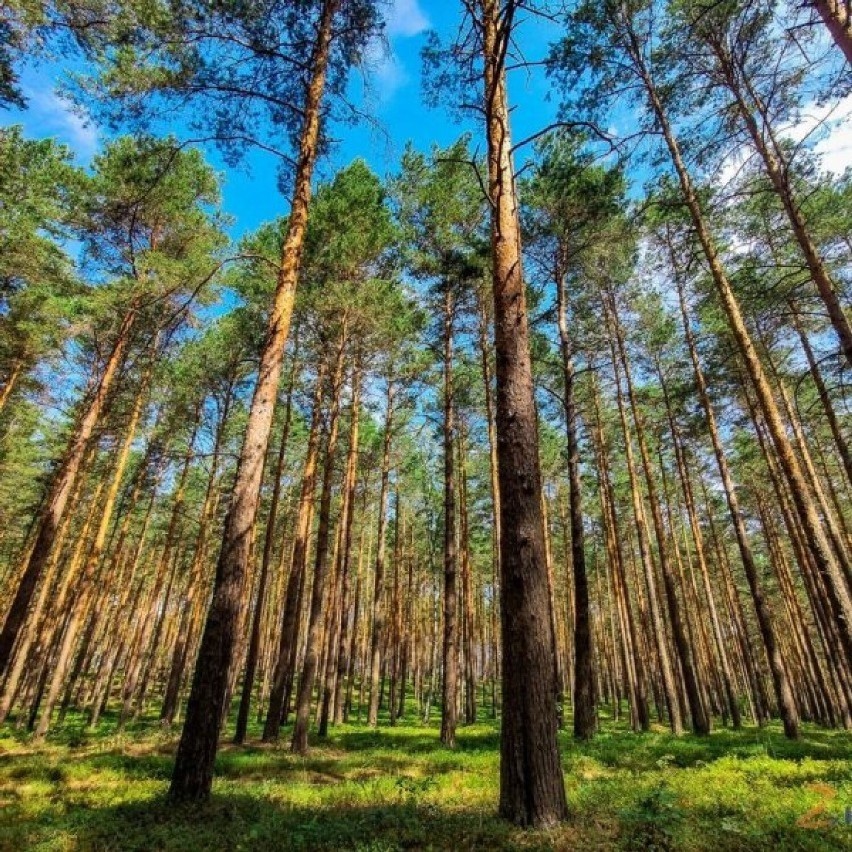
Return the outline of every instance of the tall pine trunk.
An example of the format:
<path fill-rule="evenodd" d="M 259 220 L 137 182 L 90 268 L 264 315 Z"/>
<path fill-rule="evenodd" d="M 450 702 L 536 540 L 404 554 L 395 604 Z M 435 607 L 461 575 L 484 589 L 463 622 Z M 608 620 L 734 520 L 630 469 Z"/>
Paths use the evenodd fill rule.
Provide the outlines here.
<path fill-rule="evenodd" d="M 592 650 L 592 639 L 588 579 L 586 570 L 580 470 L 574 359 L 573 346 L 569 335 L 564 275 L 558 277 L 557 286 L 557 320 L 562 360 L 569 485 L 569 510 L 571 537 L 571 567 L 573 583 L 574 623 L 574 680 L 573 684 L 574 736 L 579 739 L 590 739 L 597 729 Z"/>
<path fill-rule="evenodd" d="M 524 280 L 522 271 L 520 224 L 511 149 L 510 118 L 506 86 L 505 58 L 512 32 L 516 3 L 481 0 L 484 71 L 484 104 L 487 140 L 488 192 L 492 217 L 492 264 L 497 387 L 496 422 L 501 519 L 501 600 L 503 671 L 500 782 L 500 815 L 519 825 L 551 826 L 567 818 L 567 805 L 557 740 L 555 665 L 541 501 L 541 481 Z"/>
<path fill-rule="evenodd" d="M 444 475 L 444 542 L 443 557 L 444 563 L 443 632 L 443 673 L 441 742 L 448 747 L 454 747 L 457 721 L 458 691 L 458 625 L 457 562 L 455 450 L 454 446 L 455 416 L 453 378 L 453 330 L 454 302 L 451 283 L 445 282 L 446 291 L 444 305 L 444 355 L 443 359 L 444 383 L 443 461 Z"/>
<path fill-rule="evenodd" d="M 170 788 L 173 799 L 207 799 L 212 788 L 213 770 L 236 641 L 258 506 L 258 495 L 271 428 L 282 363 L 290 326 L 306 233 L 311 193 L 311 181 L 318 148 L 321 106 L 332 39 L 332 24 L 341 0 L 324 0 L 309 70 L 293 199 L 288 219 L 276 290 L 260 362 L 260 366 L 222 540 L 213 593 L 200 648 Z"/>
<path fill-rule="evenodd" d="M 343 381 L 346 344 L 346 318 L 344 317 L 331 380 L 331 403 L 319 509 L 314 572 L 305 657 L 298 686 L 295 722 L 290 750 L 298 754 L 306 754 L 308 750 L 308 732 L 311 702 L 323 644 L 322 640 L 325 603 L 327 596 L 331 503 L 340 415 L 340 399 Z"/>

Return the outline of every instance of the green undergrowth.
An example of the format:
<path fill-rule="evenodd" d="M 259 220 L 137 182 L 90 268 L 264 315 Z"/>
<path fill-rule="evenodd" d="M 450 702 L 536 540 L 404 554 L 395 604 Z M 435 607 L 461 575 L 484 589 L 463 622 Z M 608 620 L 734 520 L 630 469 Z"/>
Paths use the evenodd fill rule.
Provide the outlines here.
<path fill-rule="evenodd" d="M 212 800 L 202 807 L 174 806 L 165 799 L 177 734 L 161 730 L 155 721 L 142 721 L 119 735 L 108 717 L 96 731 L 84 731 L 81 720 L 72 717 L 40 746 L 12 727 L 0 728 L 0 850 L 361 850 L 367 852 L 413 849 L 484 849 L 787 850 L 852 849 L 852 828 L 844 824 L 845 809 L 852 805 L 852 735 L 807 727 L 800 742 L 787 742 L 778 728 L 715 731 L 710 737 L 672 737 L 663 729 L 637 736 L 618 723 L 605 722 L 596 740 L 578 745 L 565 733 L 560 740 L 571 816 L 565 824 L 551 831 L 523 831 L 497 819 L 499 740 L 497 724 L 488 720 L 459 729 L 457 747 L 452 751 L 439 745 L 437 724 L 402 723 L 375 731 L 361 725 L 338 726 L 323 743 L 315 739 L 307 759 L 289 754 L 285 729 L 280 747 L 260 746 L 255 728 L 247 746 L 222 745 Z"/>

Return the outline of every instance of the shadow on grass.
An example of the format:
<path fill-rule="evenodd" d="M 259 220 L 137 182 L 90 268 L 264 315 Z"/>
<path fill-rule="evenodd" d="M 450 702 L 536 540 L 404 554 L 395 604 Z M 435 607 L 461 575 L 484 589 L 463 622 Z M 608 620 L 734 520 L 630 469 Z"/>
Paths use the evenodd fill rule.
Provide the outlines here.
<path fill-rule="evenodd" d="M 599 814 L 574 811 L 568 822 L 550 831 L 522 831 L 496 817 L 490 809 L 444 809 L 420 804 L 410 796 L 383 805 L 339 804 L 317 808 L 290 805 L 270 798 L 235 794 L 216 794 L 209 803 L 201 806 L 176 805 L 161 795 L 126 804 L 99 806 L 70 800 L 51 820 L 16 819 L 13 807 L 0 816 L 0 849 L 71 848 L 78 850 L 120 850 L 124 852 L 222 850 L 352 850 L 356 852 L 390 852 L 394 850 L 560 850 L 577 849 L 670 850 L 685 849 L 724 852 L 757 852 L 768 848 L 812 852 L 847 848 L 843 837 L 792 824 L 771 823 L 752 825 L 748 835 L 709 831 L 706 823 L 681 823 L 665 810 L 666 804 L 641 803 L 604 821 Z"/>
<path fill-rule="evenodd" d="M 402 849 L 476 849 L 505 850 L 517 848 L 511 837 L 517 831 L 495 817 L 468 811 L 447 813 L 405 802 L 377 807 L 351 806 L 316 809 L 287 806 L 273 801 L 241 795 L 217 795 L 204 806 L 176 805 L 161 797 L 130 804 L 99 808 L 69 805 L 60 820 L 49 826 L 37 824 L 19 825 L 13 835 L 0 827 L 0 848 L 30 848 L 40 843 L 47 844 L 57 829 L 74 837 L 74 849 L 136 851 L 160 849 L 193 852 L 197 850 L 368 850 L 374 852 Z M 547 838 L 526 848 L 552 849 Z"/>

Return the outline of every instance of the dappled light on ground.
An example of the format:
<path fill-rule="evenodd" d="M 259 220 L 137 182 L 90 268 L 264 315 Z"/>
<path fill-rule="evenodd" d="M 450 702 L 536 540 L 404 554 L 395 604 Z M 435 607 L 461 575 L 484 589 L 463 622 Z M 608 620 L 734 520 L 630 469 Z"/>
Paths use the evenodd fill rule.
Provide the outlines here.
<path fill-rule="evenodd" d="M 212 800 L 202 807 L 176 807 L 165 798 L 178 734 L 161 732 L 154 722 L 142 723 L 118 737 L 109 718 L 98 732 L 83 732 L 77 719 L 73 719 L 40 747 L 8 727 L 0 739 L 0 849 L 111 849 L 132 850 L 341 849 L 377 852 L 407 849 L 683 849 L 687 850 L 842 849 L 852 844 L 852 827 L 843 826 L 845 808 L 852 800 L 852 738 L 843 733 L 808 729 L 800 742 L 787 741 L 778 728 L 717 731 L 710 736 L 674 738 L 662 729 L 640 736 L 608 722 L 593 743 L 577 745 L 565 734 L 560 739 L 570 810 L 570 821 L 555 831 L 522 832 L 496 818 L 499 734 L 494 722 L 460 728 L 456 750 L 440 747 L 437 727 L 408 724 L 375 730 L 355 725 L 338 727 L 325 742 L 314 741 L 309 758 L 293 756 L 287 746 L 260 746 L 255 730 L 246 747 L 222 746 Z"/>

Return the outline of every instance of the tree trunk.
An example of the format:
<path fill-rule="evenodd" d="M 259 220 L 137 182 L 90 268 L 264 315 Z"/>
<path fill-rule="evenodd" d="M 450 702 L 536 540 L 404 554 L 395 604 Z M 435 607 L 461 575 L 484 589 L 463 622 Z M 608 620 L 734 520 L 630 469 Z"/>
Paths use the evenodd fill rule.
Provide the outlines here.
<path fill-rule="evenodd" d="M 380 697 L 381 659 L 381 642 L 384 629 L 384 604 L 383 595 L 386 542 L 388 487 L 394 407 L 395 387 L 393 379 L 389 377 L 388 382 L 386 402 L 386 416 L 384 433 L 380 491 L 378 506 L 377 548 L 374 569 L 374 590 L 372 608 L 372 628 L 370 662 L 370 700 L 368 712 L 368 725 L 377 726 Z"/>
<path fill-rule="evenodd" d="M 569 334 L 564 276 L 560 275 L 556 283 L 557 295 L 557 319 L 562 360 L 564 391 L 564 409 L 566 424 L 566 445 L 568 460 L 569 488 L 569 508 L 571 539 L 571 565 L 573 585 L 574 619 L 574 679 L 573 686 L 574 736 L 580 740 L 591 739 L 597 728 L 597 709 L 595 704 L 591 622 L 589 604 L 589 590 L 586 570 L 578 437 L 577 410 L 575 395 L 575 373 L 573 347 Z"/>
<path fill-rule="evenodd" d="M 321 106 L 332 39 L 332 24 L 341 0 L 325 0 L 317 29 L 303 111 L 304 120 L 301 135 L 294 194 L 288 219 L 276 290 L 232 495 L 230 507 L 226 518 L 213 595 L 202 640 L 170 788 L 173 799 L 205 800 L 210 794 L 224 702 L 226 696 L 255 525 L 260 484 L 267 449 L 300 268 L 310 204 L 311 180 L 317 153 Z"/>
<path fill-rule="evenodd" d="M 465 724 L 474 724 L 476 720 L 476 699 L 474 602 L 470 548 L 469 513 L 465 438 L 463 422 L 457 431 L 459 465 L 459 516 L 460 560 L 462 587 L 463 611 L 465 697 Z"/>
<path fill-rule="evenodd" d="M 492 262 L 497 388 L 496 421 L 501 517 L 501 599 L 503 662 L 503 715 L 501 735 L 500 814 L 518 825 L 551 826 L 567 818 L 567 805 L 557 740 L 553 647 L 541 501 L 541 485 L 525 291 L 521 261 L 521 237 L 512 157 L 504 58 L 512 32 L 514 2 L 503 8 L 498 0 L 481 0 L 484 65 L 484 100 L 488 158 L 488 193 L 492 216 Z"/>
<path fill-rule="evenodd" d="M 848 0 L 812 0 L 812 4 L 819 13 L 836 44 L 843 52 L 848 62 L 852 64 L 852 9 Z"/>
<path fill-rule="evenodd" d="M 489 449 L 489 460 L 490 488 L 492 500 L 492 574 L 490 604 L 491 660 L 491 716 L 496 719 L 497 711 L 497 683 L 499 676 L 498 611 L 497 606 L 500 570 L 500 504 L 497 453 L 491 382 L 491 371 L 488 341 L 488 318 L 484 294 L 479 293 L 478 297 L 480 305 L 478 331 Z"/>
<path fill-rule="evenodd" d="M 330 513 L 337 440 L 339 430 L 340 398 L 343 381 L 346 340 L 346 319 L 344 315 L 331 383 L 331 404 L 319 510 L 316 542 L 314 574 L 307 637 L 306 652 L 297 693 L 295 724 L 292 737 L 291 750 L 295 753 L 305 755 L 308 750 L 308 733 L 311 703 L 322 646 L 323 623 L 327 586 Z"/>
<path fill-rule="evenodd" d="M 21 357 L 17 357 L 12 364 L 2 389 L 0 389 L 0 414 L 3 411 L 22 374 L 25 360 Z"/>
<path fill-rule="evenodd" d="M 297 361 L 294 353 L 292 366 L 287 394 L 281 440 L 273 473 L 273 487 L 264 540 L 261 568 L 248 648 L 242 688 L 234 738 L 236 744 L 243 743 L 246 736 L 252 691 L 257 667 L 269 569 L 274 550 L 275 532 L 281 489 L 281 485 L 288 442 L 292 408 L 292 396 L 297 370 Z"/>
<path fill-rule="evenodd" d="M 451 284 L 445 281 L 446 291 L 444 305 L 444 356 L 443 360 L 444 396 L 443 448 L 444 460 L 444 538 L 443 559 L 444 563 L 443 634 L 443 672 L 441 742 L 448 747 L 454 747 L 457 721 L 458 674 L 457 570 L 456 531 L 456 488 L 454 454 L 455 414 L 453 380 L 453 346 L 454 302 Z"/>

